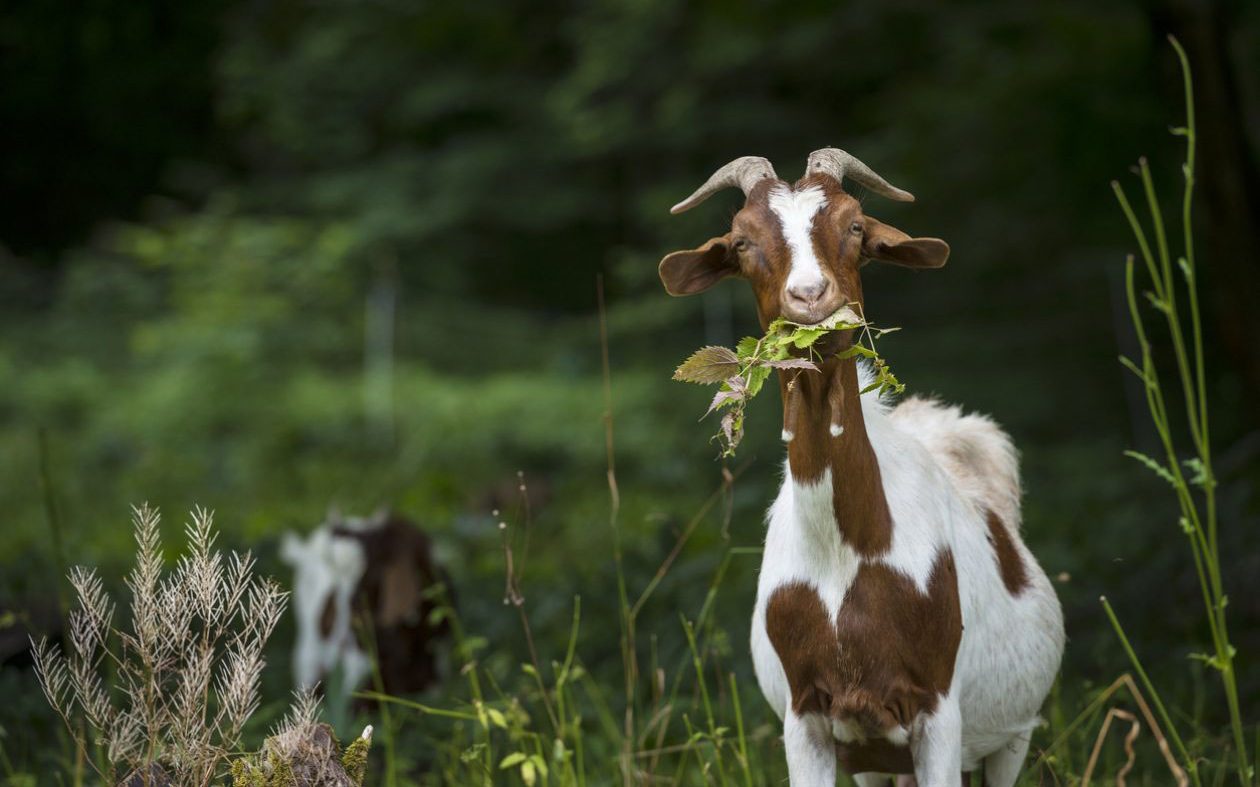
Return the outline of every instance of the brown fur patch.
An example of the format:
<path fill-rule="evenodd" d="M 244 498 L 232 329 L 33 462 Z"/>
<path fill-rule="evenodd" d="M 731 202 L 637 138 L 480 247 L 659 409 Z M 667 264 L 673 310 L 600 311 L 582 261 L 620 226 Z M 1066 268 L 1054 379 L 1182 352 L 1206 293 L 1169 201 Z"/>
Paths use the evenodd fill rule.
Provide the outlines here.
<path fill-rule="evenodd" d="M 896 746 L 887 739 L 873 739 L 863 743 L 836 743 L 837 760 L 841 768 L 849 774 L 874 773 L 901 774 L 913 773 L 913 763 L 910 751 L 908 746 Z"/>
<path fill-rule="evenodd" d="M 365 551 L 367 567 L 354 593 L 355 614 L 360 624 L 371 624 L 380 677 L 386 692 L 396 694 L 420 691 L 436 680 L 438 640 L 447 634 L 449 624 L 445 620 L 435 625 L 428 622 L 436 602 L 424 597 L 423 590 L 446 578 L 433 561 L 431 544 L 427 535 L 411 522 L 393 514 L 380 527 L 365 530 L 335 529 L 334 534 L 357 539 Z"/>
<path fill-rule="evenodd" d="M 931 712 L 949 688 L 963 628 L 953 554 L 945 549 L 936 557 L 926 594 L 920 593 L 910 578 L 882 564 L 863 563 L 833 622 L 817 592 L 804 582 L 779 587 L 769 599 L 766 612 L 766 631 L 784 668 L 790 688 L 792 709 L 796 714 L 817 713 L 857 724 L 870 740 L 866 745 L 847 745 L 844 756 L 856 763 L 877 762 L 882 766 L 894 748 L 881 743 L 884 732 L 899 726 L 909 727 L 920 712 Z"/>
<path fill-rule="evenodd" d="M 988 540 L 993 549 L 1002 580 L 1008 592 L 1013 596 L 1019 596 L 1030 584 L 1026 567 L 1009 532 L 1000 518 L 993 511 L 985 511 L 988 528 Z"/>
<path fill-rule="evenodd" d="M 331 636 L 337 615 L 335 599 L 335 594 L 330 594 L 325 601 L 321 614 L 319 624 L 319 629 L 321 636 L 326 639 Z"/>
<path fill-rule="evenodd" d="M 798 398 L 793 406 L 785 407 L 785 428 L 795 435 L 788 446 L 788 457 L 793 479 L 805 483 L 818 480 L 827 468 L 832 468 L 833 510 L 843 540 L 862 557 L 874 557 L 885 553 L 890 548 L 893 525 L 876 456 L 868 438 L 859 399 L 859 388 L 855 360 L 848 359 L 823 362 L 821 373 L 781 373 L 781 389 L 786 403 L 790 397 Z M 837 438 L 830 434 L 833 417 L 837 417 L 844 432 Z"/>

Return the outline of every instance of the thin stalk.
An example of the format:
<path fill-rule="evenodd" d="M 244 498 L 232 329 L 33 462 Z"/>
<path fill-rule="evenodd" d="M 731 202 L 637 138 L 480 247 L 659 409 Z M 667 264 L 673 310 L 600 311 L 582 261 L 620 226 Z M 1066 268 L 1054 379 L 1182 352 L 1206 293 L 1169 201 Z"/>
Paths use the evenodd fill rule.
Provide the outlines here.
<path fill-rule="evenodd" d="M 1163 295 L 1161 299 L 1165 309 L 1178 368 L 1187 415 L 1187 420 L 1195 446 L 1202 454 L 1203 446 L 1199 431 L 1200 425 L 1197 415 L 1198 407 L 1177 305 L 1176 291 L 1160 208 L 1147 160 L 1143 157 L 1139 163 L 1139 172 L 1158 241 L 1160 270 L 1163 284 Z"/>
<path fill-rule="evenodd" d="M 1157 710 L 1161 720 L 1186 766 L 1186 770 L 1196 787 L 1201 784 L 1196 761 L 1190 757 L 1189 753 L 1174 725 L 1159 694 L 1147 674 L 1106 597 L 1102 595 L 1100 602 L 1130 661 Z"/>
<path fill-rule="evenodd" d="M 694 630 L 692 624 L 684 618 L 680 616 L 691 654 L 693 667 L 696 673 L 697 682 L 706 716 L 710 741 L 714 749 L 714 759 L 719 778 L 719 783 L 723 785 L 728 783 L 722 762 L 720 742 L 710 697 L 703 669 L 703 662 L 697 644 Z"/>
<path fill-rule="evenodd" d="M 1192 76 L 1184 48 L 1170 35 L 1182 72 L 1187 124 L 1172 133 L 1185 138 L 1184 185 L 1181 204 L 1181 226 L 1184 242 L 1184 256 L 1178 259 L 1187 290 L 1190 338 L 1188 342 L 1178 307 L 1173 263 L 1159 202 L 1146 159 L 1139 161 L 1139 172 L 1156 241 L 1158 264 L 1138 219 L 1119 185 L 1113 182 L 1113 189 L 1136 239 L 1155 292 L 1152 299 L 1167 325 L 1176 363 L 1177 378 L 1185 405 L 1187 425 L 1200 475 L 1193 482 L 1201 486 L 1204 500 L 1200 511 L 1178 457 L 1160 379 L 1151 357 L 1151 349 L 1137 305 L 1131 257 L 1126 269 L 1126 285 L 1131 317 L 1143 353 L 1141 374 L 1146 386 L 1147 403 L 1167 459 L 1166 469 L 1177 498 L 1201 589 L 1215 656 L 1209 662 L 1220 674 L 1228 710 L 1240 785 L 1251 785 L 1253 770 L 1247 754 L 1234 665 L 1234 649 L 1228 637 L 1225 594 L 1220 563 L 1215 477 L 1212 467 L 1202 324 L 1198 295 L 1192 218 L 1197 139 Z"/>
<path fill-rule="evenodd" d="M 630 612 L 632 619 L 637 620 L 638 615 L 668 571 L 697 527 L 718 502 L 723 499 L 730 484 L 751 464 L 746 462 L 739 466 L 729 478 L 724 478 L 722 483 L 706 500 L 686 525 L 670 552 L 662 562 L 648 584 L 633 605 Z"/>
<path fill-rule="evenodd" d="M 51 535 L 55 564 L 60 577 L 67 576 L 69 568 L 65 553 L 61 521 L 57 505 L 51 470 L 50 454 L 46 428 L 39 427 L 37 434 L 39 483 L 44 511 Z M 69 603 L 61 583 L 59 581 L 56 585 L 59 610 L 64 620 L 69 612 Z M 76 785 L 80 780 L 76 775 Z M 67 643 L 63 640 L 63 649 Z"/>
<path fill-rule="evenodd" d="M 439 599 L 447 609 L 452 633 L 455 644 L 455 652 L 463 656 L 464 664 L 460 671 L 467 675 L 475 713 L 471 719 L 476 721 L 484 740 L 484 755 L 479 763 L 485 775 L 484 781 L 488 786 L 491 782 L 494 771 L 492 736 L 489 722 L 485 712 L 484 695 L 478 673 L 478 665 L 473 653 L 468 649 L 466 637 L 461 620 L 450 603 L 444 587 Z"/>
<path fill-rule="evenodd" d="M 381 703 L 392 704 L 418 711 L 423 714 L 465 721 L 478 721 L 478 716 L 474 713 L 459 711 L 426 705 L 413 701 L 376 691 L 355 691 L 352 697 L 371 700 Z"/>
<path fill-rule="evenodd" d="M 1243 784 L 1251 784 L 1252 771 L 1249 766 L 1233 665 L 1233 650 L 1227 639 L 1224 594 L 1219 575 L 1218 528 L 1215 492 L 1216 484 L 1211 462 L 1210 439 L 1201 320 L 1197 294 L 1197 276 L 1194 251 L 1192 214 L 1197 152 L 1197 129 L 1195 116 L 1192 74 L 1187 55 L 1178 40 L 1168 36 L 1181 66 L 1187 118 L 1185 127 L 1186 159 L 1183 169 L 1185 180 L 1182 203 L 1182 225 L 1185 238 L 1185 274 L 1191 305 L 1191 323 L 1194 352 L 1194 380 L 1198 393 L 1198 409 L 1199 459 L 1202 467 L 1208 537 L 1211 558 L 1217 569 L 1215 578 L 1218 622 L 1226 647 L 1218 656 L 1221 661 L 1222 679 L 1225 685 L 1240 779 Z"/>
<path fill-rule="evenodd" d="M 371 677 L 375 695 L 386 696 L 381 672 L 378 645 L 375 628 L 370 611 L 364 610 L 362 617 L 356 616 L 357 632 L 366 643 L 372 667 Z M 397 783 L 397 770 L 395 754 L 395 739 L 397 731 L 393 724 L 392 715 L 387 704 L 381 704 L 379 708 L 381 717 L 381 738 L 383 743 L 385 766 L 385 787 L 394 787 Z M 362 692 L 355 695 L 360 697 Z"/>
<path fill-rule="evenodd" d="M 743 721 L 742 708 L 738 691 L 737 682 L 734 672 L 730 672 L 728 676 L 736 722 L 739 761 L 744 778 L 745 787 L 752 787 L 752 780 L 748 755 L 747 740 Z"/>
<path fill-rule="evenodd" d="M 614 559 L 622 633 L 621 644 L 624 678 L 625 705 L 623 727 L 622 771 L 623 783 L 628 787 L 632 784 L 632 743 L 635 739 L 635 687 L 637 683 L 637 667 L 634 622 L 626 584 L 619 517 L 620 498 L 616 475 L 613 408 L 606 308 L 602 275 L 597 280 L 597 297 L 603 392 L 607 477 L 610 499 L 609 523 L 614 535 Z"/>
<path fill-rule="evenodd" d="M 1158 300 L 1163 301 L 1164 295 L 1162 284 L 1162 278 L 1158 273 L 1145 232 L 1119 182 L 1114 179 L 1111 183 L 1113 191 L 1122 210 L 1138 243 L 1142 258 L 1145 264 Z"/>

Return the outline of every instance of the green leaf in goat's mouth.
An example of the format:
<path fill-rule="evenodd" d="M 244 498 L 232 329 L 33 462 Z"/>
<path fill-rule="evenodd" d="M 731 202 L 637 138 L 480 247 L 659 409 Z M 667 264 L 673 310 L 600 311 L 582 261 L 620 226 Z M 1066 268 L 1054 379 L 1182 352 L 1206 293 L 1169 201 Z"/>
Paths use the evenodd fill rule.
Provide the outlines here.
<path fill-rule="evenodd" d="M 896 329 L 877 329 L 865 320 L 848 303 L 823 321 L 806 325 L 779 318 L 771 323 L 762 337 L 746 337 L 738 342 L 735 350 L 719 346 L 705 346 L 693 353 L 674 372 L 673 379 L 693 383 L 720 386 L 705 414 L 723 411 L 719 431 L 714 437 L 722 447 L 722 457 L 733 456 L 744 432 L 744 416 L 747 403 L 758 394 L 773 370 L 795 370 L 799 373 L 817 372 L 824 357 L 815 347 L 823 337 L 839 331 L 861 329 L 861 339 L 833 357 L 846 358 L 860 356 L 871 360 L 876 377 L 861 393 L 878 388 L 882 392 L 901 393 L 904 388 L 874 348 L 874 338 Z M 804 358 L 798 354 L 802 350 L 807 352 Z"/>

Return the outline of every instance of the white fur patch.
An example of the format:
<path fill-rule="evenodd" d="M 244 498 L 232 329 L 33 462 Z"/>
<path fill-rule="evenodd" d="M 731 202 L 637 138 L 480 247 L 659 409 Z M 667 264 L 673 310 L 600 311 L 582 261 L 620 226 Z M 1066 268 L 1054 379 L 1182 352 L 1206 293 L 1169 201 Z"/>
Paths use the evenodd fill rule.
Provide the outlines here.
<path fill-rule="evenodd" d="M 825 280 L 812 243 L 811 230 L 813 218 L 828 201 L 821 187 L 813 186 L 794 193 L 789 187 L 780 185 L 769 194 L 769 206 L 779 219 L 784 238 L 791 252 L 791 264 L 786 284 L 787 288 L 815 286 Z"/>
<path fill-rule="evenodd" d="M 282 559 L 294 568 L 292 601 L 297 627 L 293 653 L 294 678 L 299 687 L 310 687 L 333 672 L 339 665 L 348 686 L 355 686 L 369 670 L 369 658 L 359 648 L 351 629 L 352 596 L 366 568 L 366 554 L 361 544 L 354 539 L 335 535 L 330 526 L 322 526 L 305 538 L 292 533 L 285 534 L 282 549 Z M 330 603 L 334 606 L 333 628 L 326 636 L 320 629 L 325 606 Z"/>
<path fill-rule="evenodd" d="M 830 619 L 834 620 L 860 566 L 860 560 L 851 546 L 843 543 L 834 517 L 831 472 L 828 468 L 815 483 L 798 483 L 792 480 L 789 471 L 778 496 L 771 508 L 751 633 L 751 646 L 755 671 L 764 694 L 776 713 L 783 719 L 789 708 L 789 687 L 780 660 L 769 639 L 765 622 L 766 607 L 773 592 L 784 584 L 802 583 L 812 587 L 819 595 Z"/>
<path fill-rule="evenodd" d="M 920 783 L 944 783 L 961 769 L 974 770 L 985 758 L 994 758 L 984 769 L 1005 775 L 1004 787 L 1015 778 L 1039 709 L 1058 669 L 1064 644 L 1062 614 L 1051 584 L 1019 536 L 1019 469 L 1010 439 L 992 420 L 933 402 L 910 399 L 895 407 L 874 390 L 860 397 L 867 433 L 876 454 L 894 527 L 889 551 L 865 560 L 888 566 L 909 578 L 925 593 L 937 558 L 946 547 L 954 556 L 964 628 L 951 688 L 935 714 L 923 715 L 908 727 L 883 730 L 883 736 L 895 744 L 908 743 L 923 770 Z M 784 722 L 790 771 L 831 784 L 825 748 L 815 741 L 817 725 L 840 741 L 862 735 L 848 720 L 792 715 L 787 677 L 766 632 L 765 608 L 774 591 L 784 584 L 800 582 L 815 588 L 833 620 L 863 561 L 841 537 L 831 502 L 831 469 L 817 483 L 801 484 L 787 474 L 770 513 L 751 633 L 752 654 L 758 681 L 767 700 Z M 1030 585 L 1015 597 L 1005 589 L 989 541 L 984 508 L 1001 515 L 1028 573 Z M 861 383 L 869 382 L 870 370 L 859 365 Z"/>

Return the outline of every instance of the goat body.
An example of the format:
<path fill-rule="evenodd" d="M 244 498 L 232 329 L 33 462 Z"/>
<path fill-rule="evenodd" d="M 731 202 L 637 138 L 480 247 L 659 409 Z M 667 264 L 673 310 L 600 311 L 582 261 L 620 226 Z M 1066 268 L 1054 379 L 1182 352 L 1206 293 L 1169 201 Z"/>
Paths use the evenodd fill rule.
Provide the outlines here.
<path fill-rule="evenodd" d="M 828 468 L 817 481 L 796 481 L 789 464 L 778 497 L 771 508 L 751 632 L 754 667 L 764 695 L 784 722 L 786 738 L 835 738 L 839 762 L 851 773 L 914 773 L 914 749 L 945 744 L 956 734 L 962 745 L 937 768 L 947 784 L 984 763 L 987 785 L 1013 784 L 1060 661 L 1064 639 L 1060 607 L 1048 579 L 1019 537 L 1019 482 L 1016 456 L 1008 436 L 989 419 L 921 399 L 911 399 L 890 410 L 873 393 L 860 397 L 862 421 L 876 458 L 892 526 L 884 549 L 862 549 L 869 536 L 850 544 L 836 515 L 832 496 L 846 496 L 845 481 Z M 816 769 L 793 769 L 793 781 L 825 781 L 828 770 L 824 757 Z"/>
<path fill-rule="evenodd" d="M 446 634 L 448 624 L 429 621 L 437 602 L 424 592 L 444 577 L 433 561 L 430 538 L 413 523 L 396 515 L 383 512 L 365 519 L 332 516 L 304 539 L 289 533 L 281 551 L 295 571 L 294 598 L 297 626 L 293 658 L 295 684 L 308 688 L 339 670 L 345 694 L 360 687 L 373 666 L 368 652 L 374 648 L 381 683 L 386 693 L 405 693 L 421 690 L 437 679 L 437 640 Z M 368 633 L 372 642 L 360 642 L 359 633 Z"/>
<path fill-rule="evenodd" d="M 961 773 L 983 767 L 986 787 L 1012 787 L 1026 754 L 1031 731 L 1060 664 L 1064 641 L 1062 613 L 1050 582 L 1020 538 L 1018 468 L 1011 441 L 991 420 L 917 398 L 889 410 L 875 395 L 861 396 L 852 329 L 824 337 L 818 370 L 779 370 L 788 456 L 784 482 L 770 513 L 751 636 L 753 661 L 763 693 L 783 721 L 786 757 L 792 784 L 833 787 L 839 764 L 865 787 L 880 785 L 889 773 L 913 773 L 920 787 L 957 787 Z M 851 307 L 864 314 L 860 268 L 875 260 L 923 270 L 943 267 L 950 246 L 938 238 L 916 238 L 866 215 L 861 204 L 842 188 L 847 177 L 892 200 L 914 200 L 844 151 L 828 147 L 809 156 L 805 176 L 790 186 L 764 157 L 742 157 L 724 166 L 673 212 L 690 209 L 723 187 L 738 186 L 747 198 L 725 235 L 663 257 L 659 271 L 667 292 L 678 296 L 699 293 L 729 276 L 750 282 L 763 328 L 781 316 L 801 325 L 817 325 Z"/>

